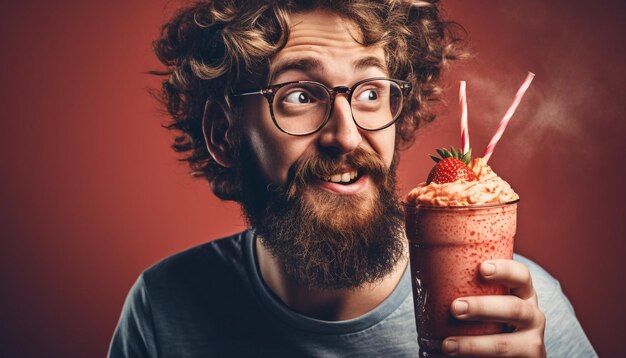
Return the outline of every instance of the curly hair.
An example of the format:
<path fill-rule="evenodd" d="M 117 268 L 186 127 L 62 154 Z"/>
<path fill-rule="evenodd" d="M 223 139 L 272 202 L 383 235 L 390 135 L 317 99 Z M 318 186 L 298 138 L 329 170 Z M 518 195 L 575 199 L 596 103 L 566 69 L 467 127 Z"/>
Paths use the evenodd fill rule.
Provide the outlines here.
<path fill-rule="evenodd" d="M 207 149 L 203 132 L 203 116 L 206 105 L 217 105 L 228 115 L 234 114 L 230 96 L 244 74 L 267 78 L 270 58 L 284 47 L 289 35 L 288 18 L 290 14 L 316 9 L 327 10 L 351 21 L 360 28 L 363 46 L 379 46 L 383 47 L 390 76 L 411 81 L 412 89 L 396 127 L 399 147 L 411 145 L 420 124 L 435 119 L 428 103 L 439 100 L 441 90 L 438 83 L 441 72 L 447 61 L 461 58 L 465 53 L 462 27 L 442 18 L 437 0 L 423 1 L 399 0 L 265 0 L 206 0 L 193 3 L 179 10 L 171 20 L 162 27 L 161 35 L 153 44 L 154 52 L 167 69 L 150 72 L 165 77 L 158 95 L 173 120 L 165 126 L 177 133 L 172 148 L 177 152 L 187 154 L 182 160 L 188 162 L 194 176 L 204 177 L 210 184 L 215 195 L 224 200 L 241 200 L 237 168 L 224 168 L 212 158 Z M 209 123 L 213 118 L 210 111 L 205 119 Z M 238 138 L 227 138 L 233 143 Z"/>

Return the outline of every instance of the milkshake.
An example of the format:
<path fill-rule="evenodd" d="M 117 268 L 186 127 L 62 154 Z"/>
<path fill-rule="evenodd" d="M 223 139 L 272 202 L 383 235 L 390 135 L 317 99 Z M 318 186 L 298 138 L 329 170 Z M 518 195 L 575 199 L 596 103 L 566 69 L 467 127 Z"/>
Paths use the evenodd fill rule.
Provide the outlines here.
<path fill-rule="evenodd" d="M 508 289 L 504 286 L 484 283 L 479 276 L 478 267 L 483 261 L 493 259 L 512 259 L 513 245 L 516 228 L 516 215 L 518 196 L 507 183 L 495 174 L 481 157 L 471 161 L 453 150 L 439 152 L 443 155 L 429 176 L 427 182 L 420 184 L 408 194 L 405 203 L 406 233 L 408 238 L 418 340 L 422 354 L 441 352 L 441 343 L 446 337 L 456 335 L 478 335 L 500 333 L 505 329 L 503 324 L 492 322 L 457 321 L 450 313 L 450 306 L 455 299 L 467 296 L 508 294 Z M 464 158 L 469 165 L 463 163 Z"/>

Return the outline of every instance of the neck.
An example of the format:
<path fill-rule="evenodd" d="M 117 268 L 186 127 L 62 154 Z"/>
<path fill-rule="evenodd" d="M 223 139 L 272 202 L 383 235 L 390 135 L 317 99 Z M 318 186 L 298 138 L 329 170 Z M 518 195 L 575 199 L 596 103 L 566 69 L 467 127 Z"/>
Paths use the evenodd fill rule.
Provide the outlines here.
<path fill-rule="evenodd" d="M 316 319 L 331 321 L 347 320 L 358 317 L 372 310 L 386 299 L 393 291 L 402 277 L 408 261 L 407 252 L 390 273 L 378 282 L 364 285 L 355 289 L 337 289 L 333 290 L 311 289 L 305 284 L 292 280 L 282 271 L 278 262 L 263 245 L 262 240 L 256 240 L 256 252 L 261 275 L 267 285 L 288 307 L 297 312 Z"/>

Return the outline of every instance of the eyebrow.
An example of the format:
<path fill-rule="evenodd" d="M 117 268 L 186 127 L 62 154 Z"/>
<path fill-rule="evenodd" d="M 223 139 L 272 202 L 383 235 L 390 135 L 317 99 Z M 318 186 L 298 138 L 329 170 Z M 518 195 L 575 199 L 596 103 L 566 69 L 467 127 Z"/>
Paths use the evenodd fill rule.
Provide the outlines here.
<path fill-rule="evenodd" d="M 372 56 L 368 56 L 355 61 L 354 66 L 354 71 L 364 70 L 372 67 L 377 68 L 386 73 L 388 72 L 386 67 L 381 61 L 379 58 Z"/>
<path fill-rule="evenodd" d="M 311 72 L 315 70 L 321 69 L 323 67 L 322 62 L 314 58 L 307 57 L 298 59 L 291 60 L 287 60 L 280 63 L 273 69 L 270 72 L 268 79 L 270 83 L 276 78 L 282 74 L 291 70 L 295 70 L 305 72 Z"/>
<path fill-rule="evenodd" d="M 272 83 L 275 78 L 286 72 L 293 70 L 309 73 L 318 70 L 323 69 L 323 65 L 320 60 L 310 57 L 309 57 L 290 60 L 286 60 L 278 64 L 275 68 L 271 70 L 268 79 L 268 83 Z M 353 67 L 355 72 L 373 67 L 379 69 L 385 73 L 388 72 L 387 67 L 383 64 L 379 58 L 372 56 L 366 56 L 368 57 L 361 58 L 355 61 Z"/>

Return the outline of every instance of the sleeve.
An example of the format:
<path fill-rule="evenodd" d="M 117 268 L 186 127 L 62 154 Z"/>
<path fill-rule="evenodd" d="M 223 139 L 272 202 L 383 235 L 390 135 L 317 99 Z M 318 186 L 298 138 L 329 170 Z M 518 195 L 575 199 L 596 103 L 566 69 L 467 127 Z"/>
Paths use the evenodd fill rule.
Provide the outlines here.
<path fill-rule="evenodd" d="M 149 296 L 142 273 L 131 289 L 125 301 L 119 321 L 114 333 L 109 349 L 108 358 L 153 357 L 157 357 L 153 320 Z"/>
<path fill-rule="evenodd" d="M 539 295 L 539 304 L 546 317 L 546 324 L 544 338 L 547 354 L 548 357 L 597 357 L 597 355 L 585 334 L 576 316 L 573 308 L 570 302 L 562 291 L 559 282 L 555 280 L 552 292 L 545 292 L 545 297 L 543 299 Z"/>

